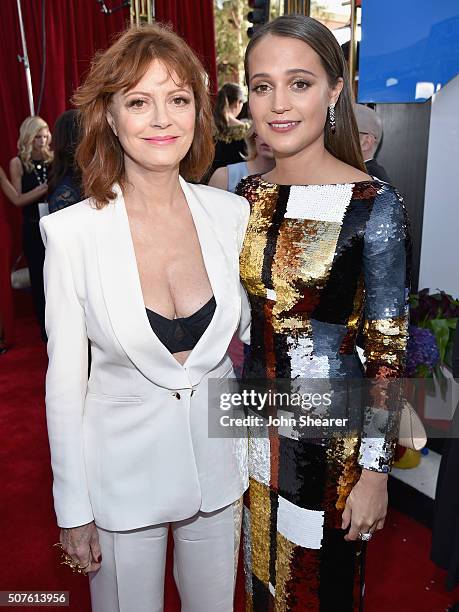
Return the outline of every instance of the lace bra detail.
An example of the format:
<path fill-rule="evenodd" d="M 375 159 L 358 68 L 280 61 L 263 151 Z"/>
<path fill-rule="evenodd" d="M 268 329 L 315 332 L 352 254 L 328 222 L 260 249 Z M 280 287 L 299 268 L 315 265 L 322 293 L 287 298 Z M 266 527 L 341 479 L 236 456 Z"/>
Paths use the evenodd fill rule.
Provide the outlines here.
<path fill-rule="evenodd" d="M 216 307 L 216 302 L 213 295 L 212 298 L 197 311 L 188 317 L 169 319 L 147 308 L 146 312 L 152 329 L 160 340 L 172 354 L 183 351 L 188 351 L 193 349 L 209 325 L 213 317 Z"/>

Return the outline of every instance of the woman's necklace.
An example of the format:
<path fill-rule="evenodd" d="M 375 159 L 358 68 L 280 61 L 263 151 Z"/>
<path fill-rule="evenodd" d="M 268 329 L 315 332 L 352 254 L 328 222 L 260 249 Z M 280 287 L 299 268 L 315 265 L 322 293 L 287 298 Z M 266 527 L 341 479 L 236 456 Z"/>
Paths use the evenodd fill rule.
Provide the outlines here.
<path fill-rule="evenodd" d="M 40 185 L 47 183 L 47 165 L 45 161 L 39 160 L 32 160 L 34 173 Z"/>

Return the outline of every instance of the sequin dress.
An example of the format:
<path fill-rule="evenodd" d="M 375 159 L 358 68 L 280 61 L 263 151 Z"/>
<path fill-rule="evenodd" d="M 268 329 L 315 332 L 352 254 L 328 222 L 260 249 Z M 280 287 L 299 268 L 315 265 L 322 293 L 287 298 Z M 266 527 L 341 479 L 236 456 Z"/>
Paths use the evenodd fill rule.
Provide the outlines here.
<path fill-rule="evenodd" d="M 347 184 L 294 186 L 270 184 L 255 175 L 241 181 L 236 192 L 247 198 L 251 206 L 251 215 L 240 260 L 241 275 L 252 309 L 251 346 L 244 367 L 243 378 L 318 378 L 399 377 L 402 373 L 407 338 L 408 318 L 407 314 L 409 242 L 406 215 L 401 199 L 393 187 L 377 180 Z M 349 612 L 360 608 L 362 595 L 363 543 L 344 541 L 341 520 L 346 500 L 363 467 L 377 471 L 388 472 L 392 462 L 395 439 L 388 436 L 371 445 L 357 436 L 320 443 L 283 437 L 273 428 L 268 428 L 266 437 L 249 439 L 249 464 L 250 486 L 245 499 L 244 534 L 244 555 L 248 612 L 286 611 Z M 356 352 L 356 339 L 361 328 L 365 342 L 366 374 Z"/>

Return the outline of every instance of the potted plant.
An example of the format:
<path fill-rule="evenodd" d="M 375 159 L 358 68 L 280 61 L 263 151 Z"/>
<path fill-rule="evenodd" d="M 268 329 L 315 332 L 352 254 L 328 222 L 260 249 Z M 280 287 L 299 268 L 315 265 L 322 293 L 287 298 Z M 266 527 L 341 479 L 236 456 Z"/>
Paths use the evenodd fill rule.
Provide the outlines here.
<path fill-rule="evenodd" d="M 442 290 L 430 295 L 429 289 L 424 289 L 410 296 L 410 322 L 405 375 L 409 378 L 431 378 L 433 386 L 439 389 L 442 398 L 446 404 L 447 379 L 445 375 L 445 369 L 451 370 L 451 361 L 454 333 L 459 315 L 459 301 Z M 420 463 L 420 452 L 398 447 L 395 466 L 402 468 L 414 467 Z"/>
<path fill-rule="evenodd" d="M 455 330 L 459 316 L 459 300 L 455 299 L 450 295 L 443 291 L 439 291 L 433 294 L 429 294 L 429 289 L 424 289 L 410 296 L 410 319 L 411 325 L 418 328 L 430 330 L 434 335 L 438 349 L 439 355 L 439 360 L 434 369 L 434 375 L 441 376 L 441 366 L 445 366 L 451 369 L 451 361 L 453 340 Z"/>

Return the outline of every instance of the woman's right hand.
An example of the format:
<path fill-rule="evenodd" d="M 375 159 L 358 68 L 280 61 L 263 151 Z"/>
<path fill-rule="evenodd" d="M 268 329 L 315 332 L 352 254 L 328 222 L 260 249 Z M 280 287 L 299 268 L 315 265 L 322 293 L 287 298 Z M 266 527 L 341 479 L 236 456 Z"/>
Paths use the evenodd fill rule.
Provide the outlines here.
<path fill-rule="evenodd" d="M 60 534 L 60 542 L 64 552 L 71 556 L 74 561 L 84 568 L 84 573 L 96 571 L 101 567 L 102 558 L 97 529 L 94 522 L 74 528 L 62 528 Z"/>
<path fill-rule="evenodd" d="M 41 197 L 46 195 L 48 190 L 48 187 L 46 183 L 44 183 L 34 188 L 33 192 L 36 197 Z"/>

